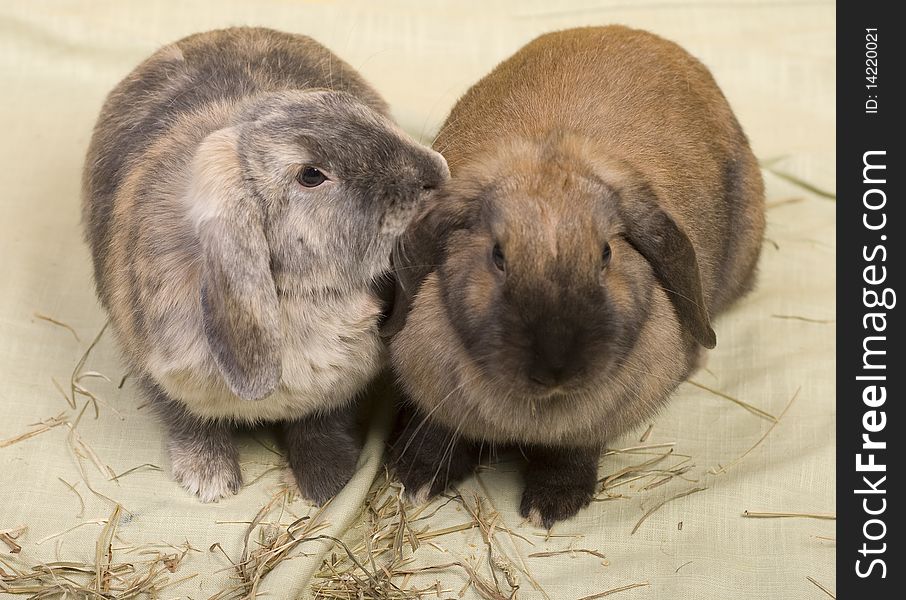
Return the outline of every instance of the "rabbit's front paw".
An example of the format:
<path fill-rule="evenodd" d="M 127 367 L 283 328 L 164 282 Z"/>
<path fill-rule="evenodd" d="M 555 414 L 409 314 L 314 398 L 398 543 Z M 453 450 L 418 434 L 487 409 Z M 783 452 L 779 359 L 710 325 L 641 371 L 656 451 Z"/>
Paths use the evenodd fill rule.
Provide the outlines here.
<path fill-rule="evenodd" d="M 205 503 L 214 502 L 226 497 L 234 495 L 240 490 L 242 483 L 241 470 L 236 456 L 228 453 L 214 451 L 209 447 L 188 445 L 178 447 L 171 444 L 170 454 L 173 476 L 180 485 Z"/>
<path fill-rule="evenodd" d="M 538 527 L 549 529 L 557 522 L 573 517 L 583 508 L 589 504 L 593 496 L 594 488 L 580 482 L 546 485 L 542 482 L 535 482 L 526 487 L 523 493 L 520 509 L 521 515 Z"/>
<path fill-rule="evenodd" d="M 286 447 L 288 462 L 300 492 L 306 499 L 318 505 L 323 505 L 340 491 L 355 473 L 361 449 L 356 430 L 356 403 L 351 403 L 329 413 L 319 413 L 283 423 L 283 440 Z"/>

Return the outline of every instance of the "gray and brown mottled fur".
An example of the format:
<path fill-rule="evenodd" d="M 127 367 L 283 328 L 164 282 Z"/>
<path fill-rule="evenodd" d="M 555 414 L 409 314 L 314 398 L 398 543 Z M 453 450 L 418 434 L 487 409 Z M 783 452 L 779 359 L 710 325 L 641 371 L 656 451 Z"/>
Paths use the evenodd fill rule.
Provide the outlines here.
<path fill-rule="evenodd" d="M 433 494 L 447 483 L 445 473 L 463 474 L 475 457 L 454 448 L 487 444 L 519 446 L 528 458 L 522 513 L 545 526 L 574 514 L 592 497 L 599 448 L 608 440 L 652 418 L 666 403 L 672 391 L 695 368 L 701 353 L 717 343 L 709 322 L 752 287 L 764 229 L 763 187 L 757 163 L 731 110 L 705 66 L 675 44 L 645 32 L 616 26 L 575 29 L 543 35 L 527 45 L 472 87 L 453 109 L 433 146 L 447 158 L 452 177 L 439 196 L 414 220 L 395 259 L 401 288 L 387 331 L 398 331 L 391 344 L 391 359 L 416 420 L 393 445 L 392 456 L 404 484 L 417 498 Z M 416 426 L 427 418 L 431 427 Z"/>
<path fill-rule="evenodd" d="M 98 296 L 108 312 L 128 362 L 170 429 L 170 452 L 175 478 L 204 500 L 214 500 L 239 489 L 239 469 L 229 431 L 234 423 L 282 422 L 291 463 L 301 488 L 310 499 L 323 503 L 353 474 L 357 453 L 348 415 L 356 397 L 386 360 L 377 327 L 382 307 L 373 285 L 389 268 L 389 254 L 420 201 L 448 176 L 441 156 L 409 139 L 390 119 L 387 105 L 351 67 L 310 38 L 257 28 L 236 28 L 194 35 L 161 49 L 140 65 L 111 92 L 103 108 L 88 151 L 83 183 L 85 233 L 92 251 Z M 316 167 L 328 177 L 322 184 L 307 188 L 296 178 L 305 167 Z M 299 452 L 314 439 L 326 447 L 320 452 Z"/>

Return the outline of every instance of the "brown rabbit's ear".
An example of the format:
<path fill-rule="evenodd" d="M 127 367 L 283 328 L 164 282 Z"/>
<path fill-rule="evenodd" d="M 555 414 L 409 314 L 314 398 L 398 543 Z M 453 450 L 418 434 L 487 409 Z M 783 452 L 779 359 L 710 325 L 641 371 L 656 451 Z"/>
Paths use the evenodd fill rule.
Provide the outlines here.
<path fill-rule="evenodd" d="M 430 204 L 422 209 L 400 239 L 393 252 L 392 264 L 395 283 L 389 315 L 381 326 L 381 335 L 387 338 L 392 337 L 404 327 L 406 319 L 417 292 L 425 278 L 439 267 L 444 257 L 447 239 L 450 233 L 467 226 L 473 211 L 471 202 L 459 199 L 448 193 L 444 193 L 429 200 Z"/>
<path fill-rule="evenodd" d="M 270 253 L 263 229 L 262 208 L 254 197 L 246 191 L 238 156 L 236 132 L 231 128 L 211 133 L 201 144 L 194 159 L 189 190 L 189 199 L 200 239 L 203 258 L 201 273 L 201 301 L 204 331 L 211 351 L 221 373 L 233 393 L 246 400 L 258 400 L 270 394 L 280 381 L 282 373 L 278 299 L 275 284 L 270 271 Z"/>
<path fill-rule="evenodd" d="M 690 240 L 672 218 L 659 205 L 652 189 L 645 185 L 624 193 L 619 208 L 629 241 L 649 262 L 676 310 L 681 323 L 688 328 L 699 344 L 709 349 L 716 347 L 716 336 L 711 326 L 702 290 L 700 273 L 695 250 Z"/>

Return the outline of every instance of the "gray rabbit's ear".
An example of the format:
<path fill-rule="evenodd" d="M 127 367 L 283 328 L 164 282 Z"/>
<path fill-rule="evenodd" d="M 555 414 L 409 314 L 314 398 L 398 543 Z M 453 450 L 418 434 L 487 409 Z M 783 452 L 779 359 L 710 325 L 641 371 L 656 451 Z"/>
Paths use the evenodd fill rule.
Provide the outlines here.
<path fill-rule="evenodd" d="M 623 192 L 619 208 L 629 241 L 651 265 L 658 279 L 674 306 L 681 324 L 688 329 L 699 344 L 708 349 L 716 347 L 716 336 L 711 325 L 702 289 L 700 272 L 695 250 L 690 240 L 669 214 L 660 207 L 653 190 L 646 184 Z"/>
<path fill-rule="evenodd" d="M 280 319 L 277 292 L 270 268 L 270 252 L 263 228 L 263 208 L 255 196 L 247 192 L 238 155 L 236 131 L 230 128 L 211 133 L 201 144 L 194 158 L 188 198 L 199 235 L 202 253 L 201 276 L 201 302 L 204 332 L 216 364 L 232 392 L 245 400 L 258 400 L 270 394 L 278 384 L 282 376 Z"/>

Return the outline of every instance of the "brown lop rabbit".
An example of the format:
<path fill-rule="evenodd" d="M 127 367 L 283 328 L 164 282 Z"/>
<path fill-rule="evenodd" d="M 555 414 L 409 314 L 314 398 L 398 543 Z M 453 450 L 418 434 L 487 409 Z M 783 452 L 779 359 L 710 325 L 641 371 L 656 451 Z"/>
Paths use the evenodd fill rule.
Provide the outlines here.
<path fill-rule="evenodd" d="M 280 422 L 289 462 L 303 495 L 320 504 L 339 491 L 354 472 L 360 448 L 355 419 L 356 398 L 383 367 L 387 352 L 377 330 L 383 307 L 374 285 L 390 268 L 390 254 L 423 199 L 449 175 L 441 155 L 414 142 L 391 120 L 386 102 L 349 66 L 311 38 L 258 28 L 236 28 L 193 35 L 161 49 L 136 68 L 109 94 L 96 126 L 85 165 L 83 214 L 87 239 L 92 250 L 96 287 L 133 374 L 168 428 L 171 465 L 175 479 L 205 502 L 238 492 L 242 479 L 231 430 L 240 425 Z"/>
<path fill-rule="evenodd" d="M 757 162 L 735 117 L 707 69 L 679 46 L 647 32 L 611 25 L 550 33 L 535 39 L 473 86 L 455 106 L 434 143 L 451 168 L 451 180 L 411 225 L 394 260 L 400 289 L 387 332 L 392 333 L 391 358 L 405 395 L 404 412 L 390 453 L 396 472 L 415 501 L 429 498 L 472 471 L 485 445 L 518 446 L 526 458 L 521 513 L 543 527 L 576 514 L 594 496 L 601 445 L 652 418 L 696 366 L 704 349 L 716 346 L 711 320 L 752 288 L 764 230 L 763 186 Z"/>

